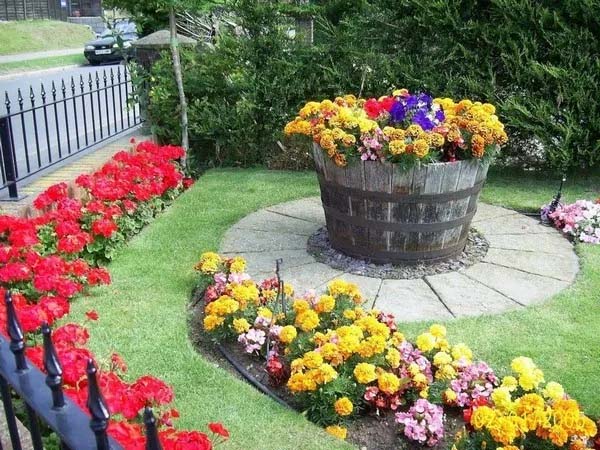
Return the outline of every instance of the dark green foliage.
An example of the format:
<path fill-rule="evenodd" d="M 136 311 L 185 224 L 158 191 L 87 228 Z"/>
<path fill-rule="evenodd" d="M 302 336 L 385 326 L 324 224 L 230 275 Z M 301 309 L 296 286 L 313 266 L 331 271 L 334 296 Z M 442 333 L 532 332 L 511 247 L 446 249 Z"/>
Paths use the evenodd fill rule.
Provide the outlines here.
<path fill-rule="evenodd" d="M 315 42 L 312 46 L 287 38 L 286 31 L 294 24 L 294 19 L 281 13 L 284 2 L 237 0 L 231 4 L 246 35 L 224 34 L 214 49 L 186 55 L 184 73 L 187 94 L 189 98 L 193 155 L 200 163 L 246 165 L 261 164 L 275 159 L 275 167 L 285 167 L 286 153 L 295 158 L 288 167 L 299 167 L 296 152 L 282 152 L 276 141 L 284 142 L 281 130 L 304 102 L 349 93 L 377 96 L 397 87 L 428 91 L 436 95 L 487 101 L 495 104 L 501 119 L 507 126 L 511 143 L 504 150 L 505 161 L 522 165 L 542 165 L 560 172 L 575 169 L 591 170 L 600 166 L 600 4 L 597 0 L 536 1 L 514 0 L 418 0 L 324 1 L 310 3 L 308 11 L 322 13 L 315 21 Z M 155 70 L 154 96 L 151 103 L 151 117 L 160 136 L 171 140 L 177 136 L 175 84 L 170 80 L 170 64 L 164 60 Z"/>

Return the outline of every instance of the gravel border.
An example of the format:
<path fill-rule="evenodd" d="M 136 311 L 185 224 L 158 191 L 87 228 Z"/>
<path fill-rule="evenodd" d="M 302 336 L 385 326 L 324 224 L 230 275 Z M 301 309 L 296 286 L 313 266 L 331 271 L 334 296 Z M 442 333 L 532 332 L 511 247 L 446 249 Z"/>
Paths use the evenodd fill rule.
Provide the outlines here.
<path fill-rule="evenodd" d="M 338 270 L 352 274 L 381 279 L 418 279 L 427 276 L 457 271 L 471 266 L 482 260 L 486 255 L 489 247 L 489 243 L 482 234 L 474 229 L 470 229 L 465 249 L 459 257 L 440 262 L 427 264 L 423 263 L 408 265 L 377 264 L 364 260 L 351 257 L 331 247 L 326 227 L 321 227 L 307 239 L 307 252 L 319 262 Z"/>

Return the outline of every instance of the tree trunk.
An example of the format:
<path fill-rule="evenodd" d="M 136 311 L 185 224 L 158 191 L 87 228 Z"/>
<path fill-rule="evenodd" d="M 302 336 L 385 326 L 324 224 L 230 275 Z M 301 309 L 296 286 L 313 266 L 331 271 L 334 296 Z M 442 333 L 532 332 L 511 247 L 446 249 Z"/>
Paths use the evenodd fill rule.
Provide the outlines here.
<path fill-rule="evenodd" d="M 172 56 L 174 73 L 179 96 L 180 110 L 181 140 L 181 146 L 186 150 L 186 154 L 181 161 L 184 168 L 187 168 L 187 152 L 189 147 L 188 128 L 187 102 L 184 90 L 180 57 L 177 35 L 176 23 L 175 8 L 171 6 L 169 15 L 170 29 L 170 44 Z"/>

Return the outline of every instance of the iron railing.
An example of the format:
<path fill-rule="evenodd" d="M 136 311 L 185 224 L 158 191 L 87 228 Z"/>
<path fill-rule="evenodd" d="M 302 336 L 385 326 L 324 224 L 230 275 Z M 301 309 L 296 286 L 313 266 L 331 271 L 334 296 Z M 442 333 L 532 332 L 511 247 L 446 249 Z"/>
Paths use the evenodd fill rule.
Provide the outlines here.
<path fill-rule="evenodd" d="M 132 101 L 134 89 L 129 72 L 125 66 L 118 66 L 116 70 L 112 68 L 89 72 L 86 77 L 80 73 L 78 81 L 72 75 L 66 82 L 64 78 L 58 83 L 52 81 L 49 91 L 43 83 L 37 92 L 29 85 L 29 93 L 25 96 L 19 87 L 12 97 L 5 90 L 4 103 L 6 113 L 0 117 L 0 143 L 2 155 L 0 171 L 0 190 L 8 191 L 9 199 L 18 199 L 17 184 L 97 144 L 119 135 L 141 124 L 139 104 Z"/>
<path fill-rule="evenodd" d="M 50 329 L 45 323 L 42 327 L 44 353 L 43 358 L 45 375 L 25 357 L 25 346 L 24 335 L 9 291 L 5 298 L 7 322 L 8 340 L 0 334 L 0 392 L 3 402 L 10 439 L 13 450 L 23 450 L 13 398 L 19 398 L 25 405 L 27 427 L 31 437 L 31 444 L 34 450 L 44 450 L 40 423 L 44 424 L 57 434 L 62 450 L 120 450 L 124 448 L 107 434 L 110 412 L 98 385 L 97 369 L 91 358 L 87 363 L 88 402 L 87 400 L 88 415 L 75 403 L 63 395 L 62 386 L 62 368 L 52 341 Z M 158 438 L 155 418 L 150 407 L 143 410 L 146 435 L 146 450 L 161 450 L 161 445 Z"/>

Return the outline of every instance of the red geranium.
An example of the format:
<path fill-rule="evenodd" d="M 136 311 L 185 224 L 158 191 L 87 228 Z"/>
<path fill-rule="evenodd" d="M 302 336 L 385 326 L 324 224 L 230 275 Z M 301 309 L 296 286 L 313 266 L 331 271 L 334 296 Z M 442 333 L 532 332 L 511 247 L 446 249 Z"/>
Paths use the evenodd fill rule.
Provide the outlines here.
<path fill-rule="evenodd" d="M 375 99 L 373 98 L 366 101 L 363 107 L 369 118 L 374 119 L 376 119 L 384 110 L 383 106 Z"/>

